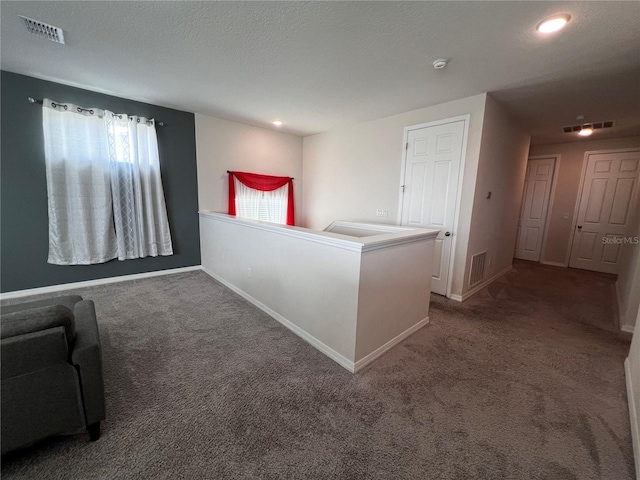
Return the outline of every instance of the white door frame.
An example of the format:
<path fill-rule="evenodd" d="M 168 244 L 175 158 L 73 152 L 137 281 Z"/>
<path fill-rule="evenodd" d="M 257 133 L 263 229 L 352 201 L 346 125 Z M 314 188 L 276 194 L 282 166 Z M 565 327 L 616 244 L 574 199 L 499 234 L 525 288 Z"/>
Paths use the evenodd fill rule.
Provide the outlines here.
<path fill-rule="evenodd" d="M 636 152 L 640 153 L 640 147 L 629 147 L 631 148 L 595 150 L 585 151 L 582 167 L 578 193 L 576 200 L 572 222 L 572 225 L 567 252 L 565 260 L 565 266 L 569 267 L 571 253 L 575 237 L 575 231 L 577 224 L 577 219 L 583 192 L 589 156 L 594 155 L 615 153 Z"/>
<path fill-rule="evenodd" d="M 551 154 L 547 155 L 530 156 L 527 161 L 549 158 L 555 158 L 554 169 L 552 173 L 552 181 L 549 199 L 547 209 L 541 248 L 540 260 L 539 263 L 560 266 L 560 265 L 554 262 L 548 262 L 544 261 L 547 243 L 547 238 L 551 216 L 557 184 L 557 175 L 558 175 L 561 158 L 561 154 Z"/>
<path fill-rule="evenodd" d="M 471 114 L 458 116 L 404 127 L 402 150 L 401 173 L 399 193 L 399 205 L 397 221 L 397 225 L 402 225 L 402 216 L 404 204 L 404 187 L 406 163 L 408 136 L 410 131 L 428 127 L 444 125 L 461 121 L 464 121 L 459 176 L 458 181 L 453 228 L 451 233 L 452 239 L 450 260 L 449 258 L 448 275 L 446 297 L 450 299 L 453 276 L 453 269 L 455 258 L 455 252 L 457 240 L 457 234 L 463 182 L 465 174 L 465 168 L 467 149 L 468 132 Z"/>

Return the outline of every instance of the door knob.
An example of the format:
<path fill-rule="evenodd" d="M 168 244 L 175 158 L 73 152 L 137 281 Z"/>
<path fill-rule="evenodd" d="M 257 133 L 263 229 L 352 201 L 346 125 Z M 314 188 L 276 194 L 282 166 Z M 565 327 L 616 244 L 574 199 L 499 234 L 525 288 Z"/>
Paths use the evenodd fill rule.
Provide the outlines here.
<path fill-rule="evenodd" d="M 582 229 L 582 226 L 580 225 L 576 227 L 579 229 Z"/>
<path fill-rule="evenodd" d="M 449 236 L 451 235 L 451 232 L 445 232 L 445 234 L 444 235 L 448 237 Z"/>

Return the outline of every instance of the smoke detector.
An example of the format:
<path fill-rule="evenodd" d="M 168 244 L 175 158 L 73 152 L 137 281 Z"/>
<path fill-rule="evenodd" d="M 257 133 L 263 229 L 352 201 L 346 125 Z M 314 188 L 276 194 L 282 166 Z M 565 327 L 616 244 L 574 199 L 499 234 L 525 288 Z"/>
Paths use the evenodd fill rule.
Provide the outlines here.
<path fill-rule="evenodd" d="M 445 59 L 438 59 L 433 62 L 433 66 L 436 70 L 445 68 L 447 65 L 449 60 Z"/>
<path fill-rule="evenodd" d="M 62 29 L 49 24 L 23 16 L 19 16 L 24 22 L 25 26 L 29 33 L 54 42 L 62 44 L 65 44 L 64 38 L 64 34 Z"/>

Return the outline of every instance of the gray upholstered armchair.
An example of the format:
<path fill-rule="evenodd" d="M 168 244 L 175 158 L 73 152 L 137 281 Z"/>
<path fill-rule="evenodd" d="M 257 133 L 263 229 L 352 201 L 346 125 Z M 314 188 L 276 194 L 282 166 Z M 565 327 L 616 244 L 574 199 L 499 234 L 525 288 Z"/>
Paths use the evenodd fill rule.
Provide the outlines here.
<path fill-rule="evenodd" d="M 92 441 L 100 437 L 100 421 L 105 418 L 105 411 L 100 342 L 93 301 L 83 299 L 79 296 L 67 296 L 3 307 L 1 318 L 1 436 L 2 454 L 34 443 L 49 436 L 77 433 L 88 430 Z"/>

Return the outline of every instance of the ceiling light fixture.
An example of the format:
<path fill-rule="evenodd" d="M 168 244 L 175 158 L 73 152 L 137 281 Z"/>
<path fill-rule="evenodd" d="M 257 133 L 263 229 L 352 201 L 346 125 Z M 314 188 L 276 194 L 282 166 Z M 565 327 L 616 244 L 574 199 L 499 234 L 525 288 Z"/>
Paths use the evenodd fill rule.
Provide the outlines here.
<path fill-rule="evenodd" d="M 279 127 L 282 126 L 283 122 L 280 120 L 277 119 L 272 121 L 272 125 L 273 123 L 274 125 Z"/>
<path fill-rule="evenodd" d="M 583 125 L 581 129 L 578 133 L 581 136 L 585 136 L 583 137 L 589 136 L 593 133 L 593 129 L 592 129 L 591 125 Z"/>
<path fill-rule="evenodd" d="M 447 65 L 449 60 L 447 59 L 438 59 L 433 62 L 433 66 L 436 70 L 445 68 Z"/>
<path fill-rule="evenodd" d="M 560 30 L 565 27 L 571 18 L 570 14 L 560 14 L 548 18 L 542 21 L 536 26 L 536 30 L 541 33 L 546 34 L 555 32 Z"/>
<path fill-rule="evenodd" d="M 577 133 L 584 129 L 588 128 L 594 131 L 601 129 L 608 129 L 613 127 L 615 123 L 613 120 L 609 120 L 605 121 L 601 121 L 585 123 L 574 125 L 562 127 L 562 131 L 565 133 Z"/>

